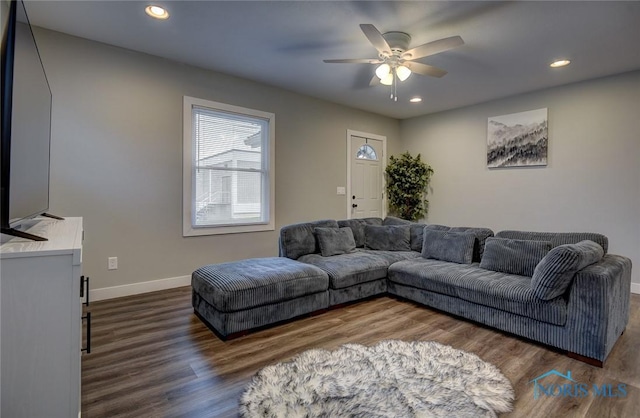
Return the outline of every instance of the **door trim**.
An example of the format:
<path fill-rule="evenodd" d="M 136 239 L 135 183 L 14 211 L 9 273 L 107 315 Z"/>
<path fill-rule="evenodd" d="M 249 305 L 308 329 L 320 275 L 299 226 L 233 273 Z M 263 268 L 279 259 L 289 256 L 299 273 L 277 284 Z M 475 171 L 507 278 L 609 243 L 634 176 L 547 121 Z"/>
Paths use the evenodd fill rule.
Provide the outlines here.
<path fill-rule="evenodd" d="M 387 137 L 385 136 L 348 129 L 347 128 L 346 137 L 347 174 L 346 183 L 346 219 L 351 219 L 351 200 L 348 196 L 352 196 L 351 191 L 351 148 L 352 136 L 356 136 L 366 138 L 382 141 L 382 152 L 383 154 L 381 159 L 382 165 L 382 182 L 382 218 L 385 218 L 387 213 L 387 206 L 386 183 L 384 174 L 387 166 Z"/>

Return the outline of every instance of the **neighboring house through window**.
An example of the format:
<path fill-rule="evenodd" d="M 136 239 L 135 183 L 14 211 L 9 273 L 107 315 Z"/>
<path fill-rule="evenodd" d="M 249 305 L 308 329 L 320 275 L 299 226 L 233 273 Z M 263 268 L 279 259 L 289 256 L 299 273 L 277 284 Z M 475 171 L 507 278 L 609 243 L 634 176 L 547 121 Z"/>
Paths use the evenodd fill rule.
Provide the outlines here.
<path fill-rule="evenodd" d="M 185 96 L 184 100 L 183 177 L 183 235 L 188 236 L 233 233 L 274 230 L 274 178 L 274 146 L 275 114 Z"/>

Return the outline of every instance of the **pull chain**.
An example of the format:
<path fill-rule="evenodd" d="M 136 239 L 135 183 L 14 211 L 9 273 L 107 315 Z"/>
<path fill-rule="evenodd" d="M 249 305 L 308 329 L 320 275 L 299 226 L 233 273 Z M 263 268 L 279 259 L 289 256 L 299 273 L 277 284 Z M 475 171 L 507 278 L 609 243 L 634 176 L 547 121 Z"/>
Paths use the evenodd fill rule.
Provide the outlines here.
<path fill-rule="evenodd" d="M 397 79 L 397 75 L 395 71 L 394 72 L 394 84 L 393 82 L 394 88 L 394 101 L 397 102 Z"/>
<path fill-rule="evenodd" d="M 390 98 L 396 102 L 397 102 L 397 79 L 396 81 L 397 75 L 394 67 L 394 69 L 392 69 L 392 71 L 393 78 L 392 78 Z"/>
<path fill-rule="evenodd" d="M 390 93 L 390 99 L 393 99 L 394 95 L 394 89 L 393 91 L 395 80 L 395 76 L 392 80 L 392 82 L 390 88 L 391 92 Z"/>

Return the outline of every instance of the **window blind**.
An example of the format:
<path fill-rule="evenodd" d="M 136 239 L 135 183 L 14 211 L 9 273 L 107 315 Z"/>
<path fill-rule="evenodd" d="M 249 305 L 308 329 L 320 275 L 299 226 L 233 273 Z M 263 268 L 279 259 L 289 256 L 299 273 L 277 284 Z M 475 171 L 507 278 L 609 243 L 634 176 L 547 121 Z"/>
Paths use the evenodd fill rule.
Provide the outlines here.
<path fill-rule="evenodd" d="M 268 148 L 269 121 L 263 118 L 193 106 L 192 114 L 193 134 L 192 148 L 193 186 L 194 184 L 192 223 L 194 227 L 204 227 L 241 224 L 263 223 L 268 220 Z"/>

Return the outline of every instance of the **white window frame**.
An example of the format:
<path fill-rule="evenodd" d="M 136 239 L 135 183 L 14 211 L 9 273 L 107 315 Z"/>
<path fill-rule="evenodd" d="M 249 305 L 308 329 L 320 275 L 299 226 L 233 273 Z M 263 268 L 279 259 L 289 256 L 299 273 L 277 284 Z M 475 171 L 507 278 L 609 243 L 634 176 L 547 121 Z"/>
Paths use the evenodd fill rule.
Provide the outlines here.
<path fill-rule="evenodd" d="M 183 237 L 195 236 L 240 233 L 267 231 L 275 231 L 275 114 L 271 113 L 192 97 L 184 96 L 183 101 Z M 193 107 L 206 108 L 216 111 L 228 112 L 267 120 L 269 125 L 268 136 L 268 146 L 261 150 L 266 166 L 266 181 L 268 185 L 265 189 L 262 202 L 267 202 L 263 209 L 267 211 L 265 221 L 243 224 L 211 226 L 192 226 L 192 216 L 195 194 L 193 176 Z"/>

